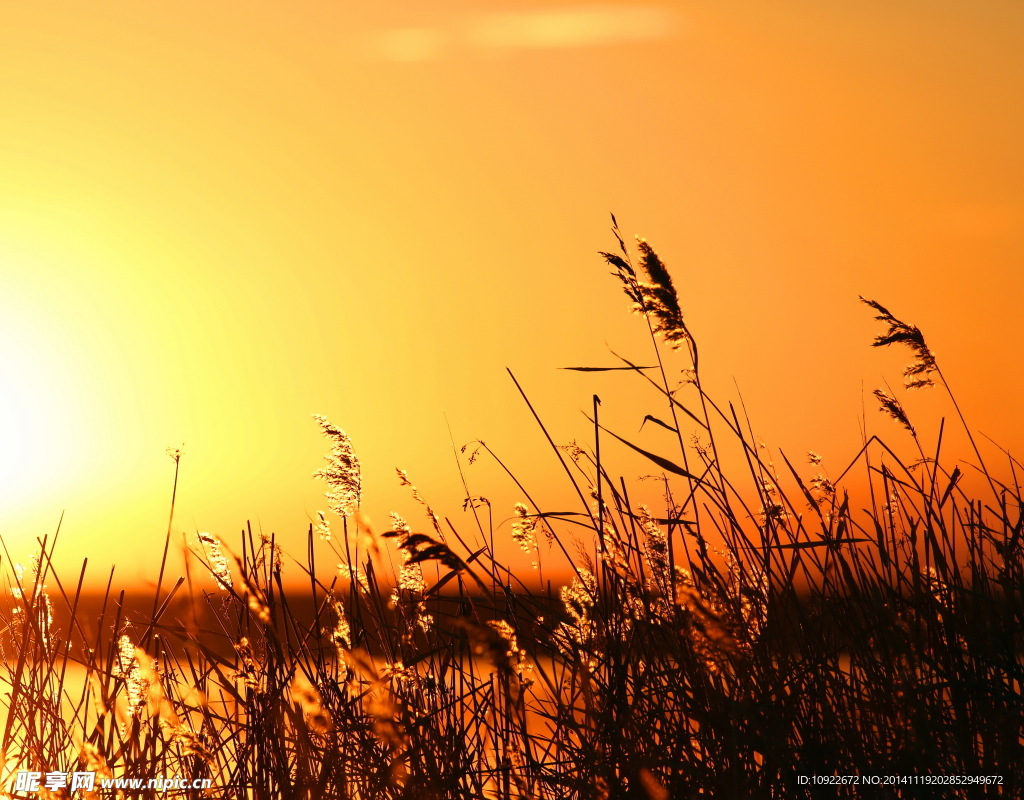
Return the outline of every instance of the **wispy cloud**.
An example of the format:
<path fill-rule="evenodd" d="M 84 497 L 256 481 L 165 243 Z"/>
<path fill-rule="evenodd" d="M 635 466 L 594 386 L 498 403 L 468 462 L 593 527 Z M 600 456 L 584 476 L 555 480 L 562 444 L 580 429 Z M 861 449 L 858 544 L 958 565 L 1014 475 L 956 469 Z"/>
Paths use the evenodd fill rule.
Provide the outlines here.
<path fill-rule="evenodd" d="M 665 38 L 673 34 L 675 27 L 675 15 L 667 9 L 653 6 L 641 7 L 608 4 L 587 6 L 568 9 L 487 14 L 471 21 L 467 28 L 467 36 L 471 44 L 484 49 L 517 49 L 589 47 Z"/>
<path fill-rule="evenodd" d="M 669 38 L 678 31 L 678 15 L 671 9 L 658 6 L 637 6 L 614 4 L 596 4 L 577 7 L 484 13 L 453 19 L 443 26 L 395 28 L 375 32 L 367 36 L 362 49 L 369 57 L 381 60 L 412 63 L 433 60 L 457 51 L 487 55 L 524 50 L 584 48 Z"/>

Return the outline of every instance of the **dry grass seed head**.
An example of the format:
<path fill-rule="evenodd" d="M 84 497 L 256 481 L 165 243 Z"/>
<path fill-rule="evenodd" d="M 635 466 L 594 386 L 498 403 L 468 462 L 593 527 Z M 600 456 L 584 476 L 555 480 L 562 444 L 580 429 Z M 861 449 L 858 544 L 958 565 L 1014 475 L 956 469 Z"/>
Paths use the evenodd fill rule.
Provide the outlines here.
<path fill-rule="evenodd" d="M 260 671 L 258 667 L 258 663 L 248 637 L 241 636 L 233 645 L 238 657 L 237 666 L 235 672 L 236 678 L 252 690 L 257 690 L 260 683 Z"/>
<path fill-rule="evenodd" d="M 266 569 L 269 565 L 272 572 L 279 575 L 282 567 L 283 553 L 281 546 L 275 542 L 275 536 L 260 532 L 260 546 L 256 549 L 252 572 L 257 573 Z M 244 570 L 237 557 L 232 556 L 242 572 Z"/>
<path fill-rule="evenodd" d="M 674 349 L 689 340 L 689 334 L 684 322 L 676 291 L 669 272 L 654 250 L 644 239 L 637 237 L 637 244 L 641 254 L 641 266 L 650 282 L 639 282 L 635 271 L 623 257 L 613 253 L 601 252 L 607 263 L 616 268 L 613 275 L 619 279 L 627 296 L 633 303 L 636 312 L 646 315 L 651 322 L 654 333 L 661 336 Z"/>
<path fill-rule="evenodd" d="M 886 333 L 876 336 L 872 346 L 879 347 L 900 343 L 909 347 L 916 357 L 915 361 L 904 369 L 905 388 L 912 389 L 930 387 L 934 385 L 934 381 L 929 375 L 937 370 L 936 358 L 926 344 L 922 332 L 916 327 L 897 319 L 884 307 L 875 301 L 860 296 L 860 300 L 877 312 L 876 320 L 886 323 L 889 327 Z"/>
<path fill-rule="evenodd" d="M 211 576 L 222 590 L 229 591 L 232 587 L 232 578 L 228 560 L 224 553 L 220 542 L 212 534 L 205 532 L 199 532 L 197 536 L 204 549 L 211 571 Z"/>
<path fill-rule="evenodd" d="M 399 556 L 402 562 L 399 569 L 398 584 L 392 596 L 393 603 L 398 604 L 398 589 L 420 594 L 427 588 L 419 562 L 410 562 L 415 551 L 405 545 L 413 535 L 411 528 L 404 519 L 396 513 L 392 512 L 390 516 L 392 524 L 392 530 L 388 532 L 400 539 Z"/>
<path fill-rule="evenodd" d="M 432 508 L 423 498 L 420 494 L 416 486 L 410 480 L 406 471 L 396 467 L 396 472 L 399 478 L 400 485 L 409 487 L 411 491 L 413 499 L 424 507 L 424 509 L 428 516 L 435 531 L 443 541 L 444 538 L 439 518 Z"/>
<path fill-rule="evenodd" d="M 487 624 L 496 631 L 508 645 L 506 655 L 513 669 L 520 680 L 524 688 L 532 685 L 533 665 L 529 662 L 526 650 L 519 647 L 518 640 L 513 626 L 505 620 L 491 620 Z"/>
<path fill-rule="evenodd" d="M 332 532 L 330 522 L 323 511 L 317 510 L 317 519 L 314 525 L 314 529 L 321 540 L 328 541 L 332 539 Z"/>
<path fill-rule="evenodd" d="M 360 465 L 349 438 L 345 432 L 335 427 L 323 415 L 314 415 L 314 418 L 321 427 L 325 436 L 332 442 L 332 449 L 326 457 L 327 465 L 314 473 L 314 477 L 327 483 L 329 488 L 325 495 L 330 510 L 343 518 L 352 515 L 359 506 L 361 498 L 361 478 Z"/>
<path fill-rule="evenodd" d="M 40 571 L 39 557 L 34 554 L 29 557 L 29 571 L 32 577 L 32 588 L 27 596 L 25 590 L 25 568 L 20 564 L 13 564 L 16 578 L 16 585 L 10 587 L 10 594 L 18 602 L 11 610 L 15 620 L 27 621 L 30 610 L 34 624 L 32 630 L 38 635 L 40 644 L 48 651 L 54 643 L 49 634 L 53 624 L 53 607 L 46 587 L 42 582 Z"/>
<path fill-rule="evenodd" d="M 637 237 L 637 243 L 642 255 L 641 265 L 651 281 L 650 284 L 640 284 L 640 289 L 643 296 L 643 311 L 657 320 L 654 328 L 655 334 L 660 334 L 671 347 L 676 348 L 689 339 L 689 334 L 684 322 L 676 291 L 669 272 L 659 257 L 646 240 Z"/>
<path fill-rule="evenodd" d="M 512 537 L 523 552 L 535 556 L 539 549 L 536 537 L 537 520 L 531 517 L 528 507 L 522 503 L 516 503 L 514 507 L 516 518 L 512 525 Z M 532 564 L 533 569 L 538 569 L 539 563 L 535 557 Z"/>
<path fill-rule="evenodd" d="M 337 619 L 335 626 L 331 634 L 331 638 L 338 650 L 339 658 L 343 658 L 343 652 L 352 648 L 351 629 L 345 609 L 341 600 L 337 598 L 331 598 L 332 606 Z"/>
<path fill-rule="evenodd" d="M 597 583 L 592 571 L 584 567 L 578 569 L 579 576 L 574 578 L 572 584 L 560 587 L 560 598 L 567 614 L 570 619 L 559 624 L 555 631 L 555 642 L 564 653 L 576 647 L 589 648 L 595 632 L 594 624 L 590 617 L 591 611 L 595 603 Z"/>
<path fill-rule="evenodd" d="M 114 673 L 123 679 L 127 697 L 127 708 L 126 717 L 122 722 L 126 726 L 131 719 L 139 716 L 142 708 L 149 698 L 150 682 L 145 676 L 137 654 L 143 652 L 137 648 L 127 633 L 122 633 L 118 640 L 118 650 Z"/>
<path fill-rule="evenodd" d="M 912 436 L 916 437 L 916 432 L 901 404 L 893 397 L 883 389 L 875 389 L 873 393 L 880 404 L 881 410 L 893 419 L 901 424 L 910 432 Z"/>
<path fill-rule="evenodd" d="M 370 586 L 366 572 L 359 567 L 358 565 L 354 566 L 350 564 L 338 564 L 338 574 L 343 578 L 352 582 L 354 581 L 361 591 L 367 595 L 371 594 Z"/>

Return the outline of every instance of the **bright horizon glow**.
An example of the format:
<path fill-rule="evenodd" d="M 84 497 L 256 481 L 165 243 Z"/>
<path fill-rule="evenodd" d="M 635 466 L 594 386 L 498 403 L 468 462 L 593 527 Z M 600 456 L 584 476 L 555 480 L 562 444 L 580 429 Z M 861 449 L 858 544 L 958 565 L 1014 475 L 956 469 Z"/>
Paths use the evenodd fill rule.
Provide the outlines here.
<path fill-rule="evenodd" d="M 67 431 L 62 423 L 63 411 L 59 401 L 63 393 L 58 386 L 60 363 L 54 359 L 47 363 L 40 363 L 38 332 L 32 332 L 22 319 L 5 309 L 3 328 L 0 332 L 0 442 L 4 443 L 0 455 L 0 502 L 5 508 L 38 502 L 48 480 L 52 480 L 52 469 L 60 464 L 59 454 Z M 27 334 L 32 336 L 33 342 L 26 342 Z"/>
<path fill-rule="evenodd" d="M 715 4 L 526 2 L 481 10 L 460 1 L 351 10 L 330 2 L 142 5 L 121 0 L 64 2 L 6 7 L 0 38 L 0 528 L 14 559 L 25 559 L 65 513 L 58 554 L 73 565 L 88 556 L 96 582 L 115 561 L 123 577 L 148 579 L 163 545 L 174 468 L 164 449 L 184 444 L 174 535 L 209 530 L 230 540 L 246 523 L 280 535 L 286 550 L 301 554 L 306 527 L 325 503 L 313 475 L 328 448 L 311 416 L 322 413 L 350 435 L 363 466 L 365 507 L 380 526 L 394 510 L 415 521 L 416 507 L 393 474 L 401 466 L 440 513 L 469 528 L 452 449 L 479 437 L 497 451 L 550 509 L 573 500 L 556 463 L 504 369 L 510 366 L 560 443 L 590 441 L 583 414 L 596 391 L 608 426 L 630 436 L 656 407 L 620 374 L 570 374 L 559 367 L 613 363 L 609 348 L 643 362 L 650 345 L 596 252 L 613 247 L 607 212 L 652 243 L 672 270 L 712 393 L 731 400 L 739 386 L 760 438 L 798 459 L 815 449 L 832 469 L 843 466 L 859 447 L 863 412 L 870 431 L 900 437 L 866 397 L 886 380 L 898 387 L 905 354 L 870 349 L 877 327 L 856 297 L 870 296 L 923 329 L 973 425 L 1019 454 L 1024 446 L 1015 400 L 1024 394 L 1024 375 L 1012 366 L 1024 341 L 1017 320 L 1024 283 L 1024 109 L 1014 101 L 1024 76 L 1020 5 L 767 3 Z M 500 521 L 524 498 L 497 467 L 480 462 L 467 472 L 471 493 L 491 497 Z M 905 398 L 925 429 L 947 408 L 935 392 Z M 651 470 L 611 447 L 627 479 Z M 639 439 L 654 449 L 668 445 L 648 425 Z"/>

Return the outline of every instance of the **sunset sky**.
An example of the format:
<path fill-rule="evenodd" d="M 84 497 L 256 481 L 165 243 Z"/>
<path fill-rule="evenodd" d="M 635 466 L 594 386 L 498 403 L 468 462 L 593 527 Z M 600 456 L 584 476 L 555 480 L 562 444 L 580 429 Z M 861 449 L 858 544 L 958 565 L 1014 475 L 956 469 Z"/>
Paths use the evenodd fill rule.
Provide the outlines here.
<path fill-rule="evenodd" d="M 740 390 L 760 438 L 800 459 L 812 448 L 838 469 L 859 447 L 862 413 L 870 430 L 900 441 L 901 431 L 877 412 L 869 391 L 888 380 L 931 436 L 945 407 L 938 392 L 904 397 L 899 376 L 908 356 L 867 346 L 880 328 L 856 296 L 871 296 L 922 328 L 974 427 L 1020 453 L 1024 277 L 1024 6 L 1016 2 L 840 2 L 516 3 L 128 2 L 53 2 L 0 6 L 0 532 L 13 558 L 23 561 L 64 512 L 60 556 L 70 564 L 88 555 L 96 581 L 113 562 L 125 579 L 151 577 L 163 542 L 174 467 L 164 448 L 185 445 L 174 530 L 234 536 L 249 519 L 298 555 L 325 488 L 311 478 L 328 446 L 311 415 L 322 414 L 349 433 L 363 465 L 364 507 L 381 528 L 392 509 L 417 522 L 416 507 L 393 473 L 400 466 L 441 513 L 468 528 L 452 446 L 484 439 L 551 508 L 569 502 L 564 478 L 505 370 L 513 370 L 559 443 L 590 441 L 583 415 L 597 392 L 609 425 L 655 450 L 668 442 L 639 421 L 662 408 L 625 375 L 560 372 L 560 366 L 615 364 L 611 349 L 647 364 L 650 342 L 596 251 L 613 249 L 609 211 L 627 234 L 647 237 L 673 272 L 711 392 L 732 400 Z M 489 496 L 501 521 L 521 497 L 493 466 L 479 461 L 466 472 L 473 494 Z M 626 478 L 652 470 L 622 457 Z"/>

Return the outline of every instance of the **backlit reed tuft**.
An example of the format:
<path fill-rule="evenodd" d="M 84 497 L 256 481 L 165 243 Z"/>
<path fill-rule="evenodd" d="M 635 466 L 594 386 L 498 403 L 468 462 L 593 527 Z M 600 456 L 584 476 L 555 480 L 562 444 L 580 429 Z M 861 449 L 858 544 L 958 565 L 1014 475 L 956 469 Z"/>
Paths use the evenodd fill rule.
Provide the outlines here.
<path fill-rule="evenodd" d="M 343 517 L 347 517 L 355 513 L 359 506 L 361 498 L 361 476 L 359 460 L 356 456 L 350 440 L 346 433 L 334 426 L 323 415 L 314 415 L 314 418 L 321 427 L 325 436 L 332 442 L 332 449 L 326 457 L 327 465 L 314 473 L 314 477 L 327 483 L 329 488 L 325 494 L 331 511 Z"/>
<path fill-rule="evenodd" d="M 200 532 L 197 537 L 204 549 L 210 568 L 211 576 L 222 590 L 229 591 L 233 584 L 228 558 L 224 553 L 220 541 L 210 533 Z"/>
<path fill-rule="evenodd" d="M 916 432 L 900 402 L 886 391 L 880 388 L 874 390 L 873 393 L 880 404 L 881 410 L 891 418 L 904 426 L 912 435 L 916 437 Z"/>
<path fill-rule="evenodd" d="M 673 348 L 678 348 L 690 339 L 673 281 L 664 263 L 646 240 L 637 236 L 637 245 L 641 255 L 640 264 L 649 281 L 641 281 L 629 261 L 629 257 L 618 231 L 617 223 L 614 223 L 613 232 L 619 242 L 622 256 L 604 251 L 600 253 L 610 265 L 617 269 L 613 274 L 623 285 L 624 292 L 633 302 L 635 311 L 645 315 L 651 322 L 653 331 L 662 337 Z"/>
<path fill-rule="evenodd" d="M 904 380 L 906 388 L 911 389 L 931 387 L 935 384 L 930 374 L 938 369 L 934 355 L 925 343 L 924 337 L 920 329 L 896 318 L 887 309 L 877 302 L 860 296 L 860 300 L 878 313 L 875 319 L 885 323 L 889 326 L 886 333 L 877 335 L 872 346 L 879 347 L 902 343 L 909 347 L 916 357 L 915 361 L 904 369 Z"/>

